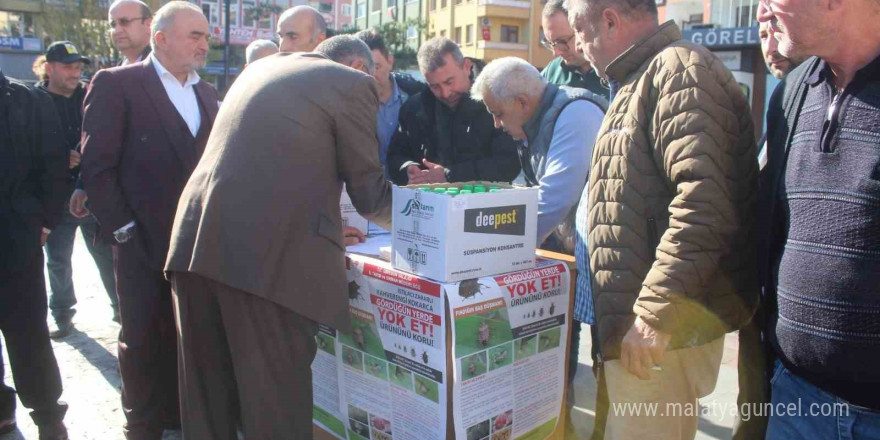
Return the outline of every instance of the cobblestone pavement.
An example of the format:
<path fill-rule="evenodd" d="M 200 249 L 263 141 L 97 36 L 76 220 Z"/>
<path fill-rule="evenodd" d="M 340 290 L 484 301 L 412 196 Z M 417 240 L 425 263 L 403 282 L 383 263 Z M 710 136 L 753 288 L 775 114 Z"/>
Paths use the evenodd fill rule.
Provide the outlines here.
<path fill-rule="evenodd" d="M 117 367 L 116 350 L 119 325 L 111 321 L 111 310 L 96 268 L 79 234 L 74 251 L 74 279 L 78 303 L 74 322 L 76 329 L 74 333 L 60 341 L 53 341 L 53 347 L 60 367 L 64 388 L 62 400 L 71 405 L 64 422 L 68 425 L 71 440 L 124 440 L 122 429 L 124 417 L 121 407 L 119 388 L 121 384 Z M 577 406 L 573 412 L 573 421 L 579 438 L 587 439 L 592 430 L 595 398 L 595 382 L 590 371 L 590 338 L 585 325 L 581 338 L 580 359 L 581 366 L 575 381 L 575 391 Z M 705 406 L 729 407 L 735 404 L 737 391 L 736 374 L 736 357 L 737 349 L 735 335 L 728 335 L 719 381 L 715 392 L 700 401 Z M 715 411 L 701 419 L 697 440 L 725 440 L 730 438 L 730 429 L 734 418 L 729 411 Z M 26 409 L 19 404 L 17 412 L 19 431 L 0 437 L 0 440 L 37 440 L 38 435 Z M 179 432 L 166 432 L 163 440 L 182 440 Z M 6 384 L 12 385 L 7 358 L 4 352 L 6 367 Z"/>

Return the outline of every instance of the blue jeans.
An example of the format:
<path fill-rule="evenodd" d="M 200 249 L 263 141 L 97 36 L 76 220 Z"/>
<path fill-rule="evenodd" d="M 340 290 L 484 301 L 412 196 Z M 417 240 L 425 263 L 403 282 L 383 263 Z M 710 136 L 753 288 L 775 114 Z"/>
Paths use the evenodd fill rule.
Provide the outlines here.
<path fill-rule="evenodd" d="M 852 405 L 841 399 L 815 386 L 786 369 L 778 360 L 771 380 L 772 410 L 766 435 L 766 440 L 875 440 L 880 439 L 880 413 L 864 408 Z"/>
<path fill-rule="evenodd" d="M 90 215 L 81 219 L 75 217 L 65 210 L 61 223 L 54 228 L 48 237 L 45 246 L 50 290 L 49 305 L 52 315 L 56 322 L 70 321 L 75 313 L 73 307 L 77 302 L 74 290 L 71 260 L 77 227 L 81 229 L 87 248 L 92 256 L 98 269 L 103 284 L 108 294 L 113 309 L 117 309 L 117 301 L 113 263 L 112 249 L 110 245 L 95 242 L 98 225 L 94 216 Z"/>

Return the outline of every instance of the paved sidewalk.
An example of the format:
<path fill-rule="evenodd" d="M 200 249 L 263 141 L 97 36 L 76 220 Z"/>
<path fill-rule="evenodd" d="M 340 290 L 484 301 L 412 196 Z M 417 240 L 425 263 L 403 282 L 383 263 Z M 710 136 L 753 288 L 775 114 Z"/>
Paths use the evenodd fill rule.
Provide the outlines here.
<path fill-rule="evenodd" d="M 121 384 L 117 368 L 116 349 L 119 326 L 111 320 L 111 310 L 96 268 L 78 233 L 74 253 L 74 279 L 78 302 L 74 323 L 77 329 L 73 334 L 59 341 L 52 342 L 62 375 L 64 390 L 62 399 L 71 405 L 65 420 L 72 440 L 124 440 L 121 427 L 124 421 L 120 400 L 119 388 Z M 714 405 L 720 410 L 712 418 L 701 418 L 698 440 L 730 439 L 730 431 L 734 418 L 731 413 L 721 414 L 720 408 L 733 408 L 737 394 L 736 371 L 736 357 L 737 347 L 735 335 L 727 335 L 722 368 L 715 392 L 700 402 L 704 405 Z M 592 430 L 596 386 L 591 373 L 589 330 L 585 327 L 581 340 L 579 373 L 575 379 L 575 389 L 578 405 L 573 413 L 574 422 L 579 438 L 588 438 Z M 19 432 L 0 436 L 0 440 L 36 440 L 38 435 L 26 409 L 19 404 L 17 415 Z M 6 384 L 13 386 L 5 352 Z M 180 440 L 180 433 L 166 433 L 164 440 Z"/>
<path fill-rule="evenodd" d="M 71 406 L 65 418 L 71 440 L 124 440 L 122 429 L 124 418 L 120 398 L 121 383 L 116 355 L 119 325 L 112 321 L 112 311 L 97 270 L 81 236 L 77 233 L 77 241 L 74 248 L 73 263 L 75 288 L 78 302 L 74 322 L 76 329 L 70 336 L 52 343 L 60 369 L 64 391 L 61 399 Z M 38 433 L 26 409 L 19 402 L 16 414 L 19 432 L 0 436 L 0 440 L 38 440 Z M 8 360 L 4 345 L 3 360 L 5 364 L 5 384 L 13 386 Z M 177 440 L 181 439 L 180 433 L 166 433 L 164 440 Z"/>

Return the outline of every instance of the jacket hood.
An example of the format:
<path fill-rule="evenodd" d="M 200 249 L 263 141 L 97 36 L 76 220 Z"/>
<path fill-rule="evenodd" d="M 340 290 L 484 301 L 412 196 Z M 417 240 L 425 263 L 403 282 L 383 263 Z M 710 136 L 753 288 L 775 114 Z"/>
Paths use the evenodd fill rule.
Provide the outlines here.
<path fill-rule="evenodd" d="M 606 69 L 606 74 L 609 79 L 614 81 L 623 82 L 631 73 L 635 71 L 648 60 L 656 55 L 664 48 L 674 42 L 682 39 L 682 34 L 679 28 L 674 21 L 670 20 L 663 24 L 653 33 L 635 44 L 625 51 L 610 63 Z"/>

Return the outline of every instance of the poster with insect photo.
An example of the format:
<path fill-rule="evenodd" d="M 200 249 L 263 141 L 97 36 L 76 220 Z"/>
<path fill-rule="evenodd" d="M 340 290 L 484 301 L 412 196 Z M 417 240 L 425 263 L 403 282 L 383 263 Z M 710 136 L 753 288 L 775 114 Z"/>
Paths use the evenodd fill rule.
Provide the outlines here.
<path fill-rule="evenodd" d="M 565 263 L 539 258 L 534 269 L 475 279 L 444 285 L 452 316 L 453 396 L 453 412 L 456 438 L 471 440 L 543 440 L 554 432 L 563 403 L 566 358 L 567 316 L 570 292 L 570 273 Z"/>
<path fill-rule="evenodd" d="M 340 407 L 348 439 L 444 440 L 446 435 L 446 370 L 443 290 L 441 285 L 391 268 L 390 264 L 370 257 L 349 254 L 347 261 L 347 275 L 351 331 L 339 332 L 337 338 L 338 374 L 340 378 Z"/>

